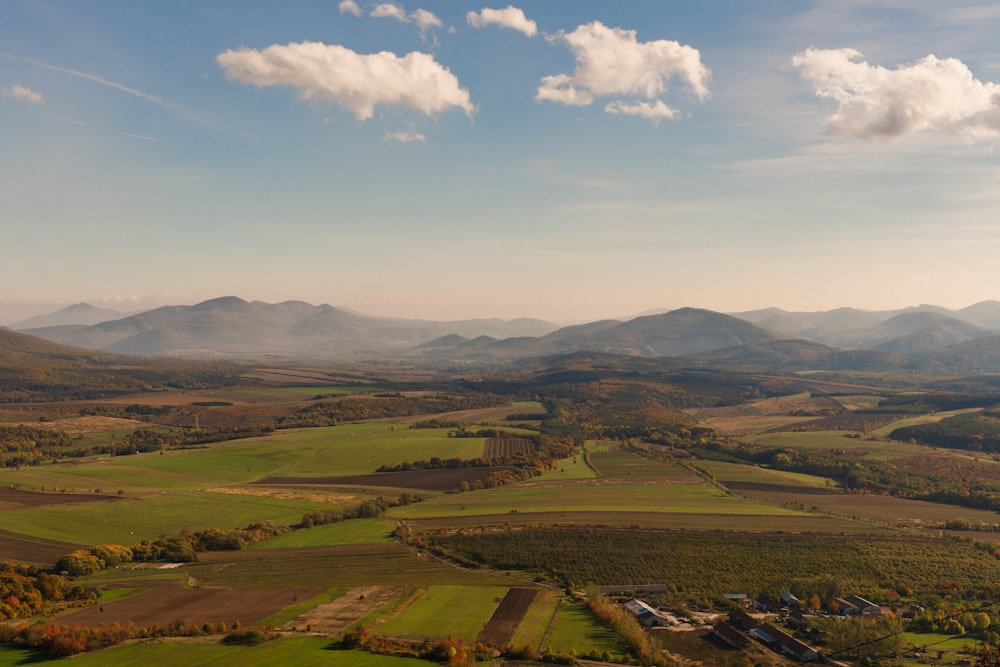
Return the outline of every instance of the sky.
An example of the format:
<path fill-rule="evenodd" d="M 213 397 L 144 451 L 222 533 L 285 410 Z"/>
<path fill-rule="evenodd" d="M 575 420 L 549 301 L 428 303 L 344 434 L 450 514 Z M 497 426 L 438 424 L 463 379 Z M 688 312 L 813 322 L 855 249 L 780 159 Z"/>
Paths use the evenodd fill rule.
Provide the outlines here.
<path fill-rule="evenodd" d="M 0 324 L 80 301 L 125 312 L 231 295 L 273 303 L 291 299 L 347 307 L 367 314 L 438 319 L 538 317 L 559 322 L 593 320 L 689 306 L 733 313 L 771 306 L 802 312 L 848 306 L 878 310 L 928 303 L 957 309 L 1000 294 L 1000 3 L 929 0 L 772 0 L 505 2 L 236 1 L 4 0 L 0 11 Z"/>

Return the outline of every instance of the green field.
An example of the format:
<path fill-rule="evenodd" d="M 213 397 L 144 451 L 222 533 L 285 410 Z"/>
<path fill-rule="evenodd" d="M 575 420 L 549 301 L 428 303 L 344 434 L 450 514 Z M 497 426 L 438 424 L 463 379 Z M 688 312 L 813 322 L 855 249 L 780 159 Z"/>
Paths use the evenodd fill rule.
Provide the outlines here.
<path fill-rule="evenodd" d="M 743 438 L 748 442 L 769 447 L 810 450 L 837 450 L 863 454 L 868 458 L 876 460 L 888 460 L 899 457 L 926 454 L 927 447 L 892 441 L 869 440 L 845 437 L 844 431 L 819 431 L 817 432 L 785 432 L 771 433 Z"/>
<path fill-rule="evenodd" d="M 657 477 L 669 481 L 691 476 L 691 472 L 675 463 L 659 461 L 616 448 L 612 449 L 603 448 L 591 452 L 590 458 L 593 465 L 602 477 L 626 477 L 630 476 Z"/>
<path fill-rule="evenodd" d="M 721 482 L 750 482 L 819 488 L 833 486 L 832 481 L 822 477 L 749 465 L 719 461 L 699 460 L 693 466 L 708 473 Z"/>
<path fill-rule="evenodd" d="M 391 533 L 397 525 L 394 521 L 380 518 L 358 519 L 312 527 L 306 530 L 298 530 L 266 540 L 247 548 L 259 550 L 267 550 L 348 544 L 392 543 Z"/>
<path fill-rule="evenodd" d="M 119 667 L 174 667 L 178 665 L 189 667 L 216 667 L 220 665 L 238 665 L 245 667 L 329 666 L 334 667 L 427 667 L 430 663 L 422 660 L 373 655 L 362 651 L 335 651 L 332 639 L 321 637 L 292 637 L 273 641 L 257 647 L 226 646 L 215 642 L 184 643 L 172 642 L 139 644 L 123 646 L 74 657 L 70 663 L 75 667 L 105 667 L 110 664 Z M 28 664 L 68 664 L 66 659 L 36 662 L 31 659 L 35 653 L 0 648 L 0 667 L 11 667 Z"/>
<path fill-rule="evenodd" d="M 91 545 L 112 543 L 130 545 L 146 539 L 152 540 L 162 535 L 178 535 L 183 529 L 230 528 L 243 527 L 255 522 L 268 521 L 289 525 L 297 524 L 305 513 L 320 508 L 337 506 L 257 496 L 189 491 L 111 502 L 96 502 L 4 511 L 4 529 L 27 535 Z"/>
<path fill-rule="evenodd" d="M 550 648 L 556 652 L 566 652 L 575 648 L 578 654 L 583 655 L 595 649 L 600 653 L 607 651 L 615 657 L 624 655 L 624 648 L 613 633 L 605 626 L 599 623 L 588 609 L 578 604 L 564 602 L 559 609 L 553 629 L 542 648 Z"/>
<path fill-rule="evenodd" d="M 382 635 L 435 640 L 452 636 L 464 639 L 471 644 L 494 611 L 506 592 L 506 588 L 494 586 L 452 586 L 432 586 L 398 614 L 376 628 L 375 632 Z"/>
<path fill-rule="evenodd" d="M 511 646 L 518 647 L 529 645 L 537 649 L 543 648 L 543 642 L 557 618 L 557 612 L 565 603 L 561 593 L 551 590 L 544 590 L 539 592 L 511 640 Z"/>

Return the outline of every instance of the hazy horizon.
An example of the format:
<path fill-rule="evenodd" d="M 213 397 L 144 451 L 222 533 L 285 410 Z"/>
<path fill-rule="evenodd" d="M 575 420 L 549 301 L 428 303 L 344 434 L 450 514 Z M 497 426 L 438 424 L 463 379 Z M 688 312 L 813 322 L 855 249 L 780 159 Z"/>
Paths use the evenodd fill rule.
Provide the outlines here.
<path fill-rule="evenodd" d="M 773 306 L 790 311 L 821 311 L 844 306 L 886 311 L 930 302 L 953 310 L 995 297 L 1000 247 L 1000 189 L 995 150 L 1000 138 L 1000 6 L 987 2 L 737 2 L 491 3 L 304 1 L 289 4 L 157 3 L 9 0 L 0 23 L 0 164 L 1 174 L 0 322 L 11 323 L 81 301 L 126 312 L 232 295 L 274 303 L 291 299 L 350 308 L 366 314 L 443 320 L 532 317 L 558 322 L 582 322 L 687 306 L 736 313 Z"/>

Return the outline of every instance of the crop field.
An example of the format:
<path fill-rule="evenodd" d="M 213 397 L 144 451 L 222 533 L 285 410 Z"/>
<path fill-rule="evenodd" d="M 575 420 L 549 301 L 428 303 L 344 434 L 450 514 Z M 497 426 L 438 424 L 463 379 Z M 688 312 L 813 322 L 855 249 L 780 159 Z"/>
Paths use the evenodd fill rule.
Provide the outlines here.
<path fill-rule="evenodd" d="M 568 458 L 560 460 L 556 467 L 528 480 L 527 483 L 543 483 L 582 479 L 590 479 L 597 476 L 596 472 L 589 466 L 585 462 L 582 455 L 581 456 Z"/>
<path fill-rule="evenodd" d="M 440 585 L 430 587 L 397 615 L 377 627 L 374 632 L 382 635 L 403 637 L 413 639 L 442 639 L 451 635 L 473 642 L 506 593 L 507 589 L 495 586 L 466 586 Z M 448 619 L 448 623 L 442 623 L 442 619 Z"/>
<path fill-rule="evenodd" d="M 471 483 L 484 480 L 492 473 L 511 468 L 498 467 L 473 467 L 374 473 L 348 476 L 326 477 L 267 477 L 251 483 L 257 485 L 266 485 L 291 486 L 299 484 L 304 485 L 326 485 L 339 487 L 354 486 L 388 490 L 406 489 L 442 492 L 458 490 L 462 482 Z"/>
<path fill-rule="evenodd" d="M 690 471 L 675 463 L 658 461 L 641 456 L 637 454 L 615 448 L 610 450 L 606 448 L 591 452 L 590 458 L 593 465 L 602 477 L 649 477 L 662 478 L 666 483 L 681 481 L 686 478 L 692 482 L 696 479 Z"/>
<path fill-rule="evenodd" d="M 477 637 L 477 641 L 492 646 L 505 646 L 509 645 L 517 629 L 540 591 L 536 589 L 520 588 L 510 588 L 506 593 Z"/>
<path fill-rule="evenodd" d="M 238 589 L 284 587 L 288 589 L 320 586 L 395 585 L 424 586 L 445 584 L 492 585 L 510 585 L 510 580 L 501 574 L 465 570 L 421 554 L 398 544 L 380 544 L 341 545 L 274 550 L 246 550 L 231 552 L 212 552 L 200 555 L 199 562 L 179 568 L 182 573 L 192 576 L 204 587 L 220 587 Z"/>
<path fill-rule="evenodd" d="M 200 626 L 206 622 L 216 626 L 221 622 L 229 625 L 238 620 L 241 625 L 250 626 L 294 602 L 297 597 L 310 598 L 321 593 L 323 588 L 300 588 L 293 591 L 286 588 L 269 588 L 232 590 L 188 587 L 177 585 L 155 585 L 149 590 L 140 594 L 82 609 L 61 617 L 61 621 L 71 625 L 92 626 L 117 622 L 123 624 L 130 621 L 140 627 L 165 626 L 178 619 L 184 619 L 186 623 Z"/>
<path fill-rule="evenodd" d="M 529 453 L 535 451 L 535 446 L 532 441 L 524 438 L 500 437 L 492 437 L 485 440 L 483 451 L 483 458 L 512 457 Z"/>

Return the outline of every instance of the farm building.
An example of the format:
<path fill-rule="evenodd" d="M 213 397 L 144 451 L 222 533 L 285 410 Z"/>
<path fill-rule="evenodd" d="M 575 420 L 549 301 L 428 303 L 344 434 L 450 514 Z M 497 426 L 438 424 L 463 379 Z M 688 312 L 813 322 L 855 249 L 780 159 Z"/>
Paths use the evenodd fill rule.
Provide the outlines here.
<path fill-rule="evenodd" d="M 800 605 L 800 600 L 790 592 L 784 592 L 780 594 L 779 598 L 782 605 L 791 608 L 798 608 Z"/>
<path fill-rule="evenodd" d="M 734 609 L 729 613 L 729 623 L 744 632 L 748 632 L 759 625 L 758 621 L 742 610 Z"/>
<path fill-rule="evenodd" d="M 745 607 L 750 604 L 750 600 L 746 594 L 738 593 L 728 593 L 721 596 L 726 600 Z"/>
<path fill-rule="evenodd" d="M 723 621 L 716 624 L 713 629 L 712 634 L 728 645 L 737 648 L 743 647 L 746 643 L 746 636 L 737 629 L 728 623 Z"/>
<path fill-rule="evenodd" d="M 795 660 L 802 662 L 809 662 L 817 659 L 819 655 L 814 649 L 774 626 L 765 623 L 748 632 L 774 651 L 782 653 Z"/>
<path fill-rule="evenodd" d="M 870 601 L 855 595 L 848 595 L 843 599 L 859 611 L 855 612 L 865 616 L 882 616 L 882 610 L 880 606 Z"/>
<path fill-rule="evenodd" d="M 674 620 L 641 600 L 631 599 L 623 604 L 624 608 L 635 616 L 636 618 L 643 627 L 662 627 L 677 624 Z"/>

